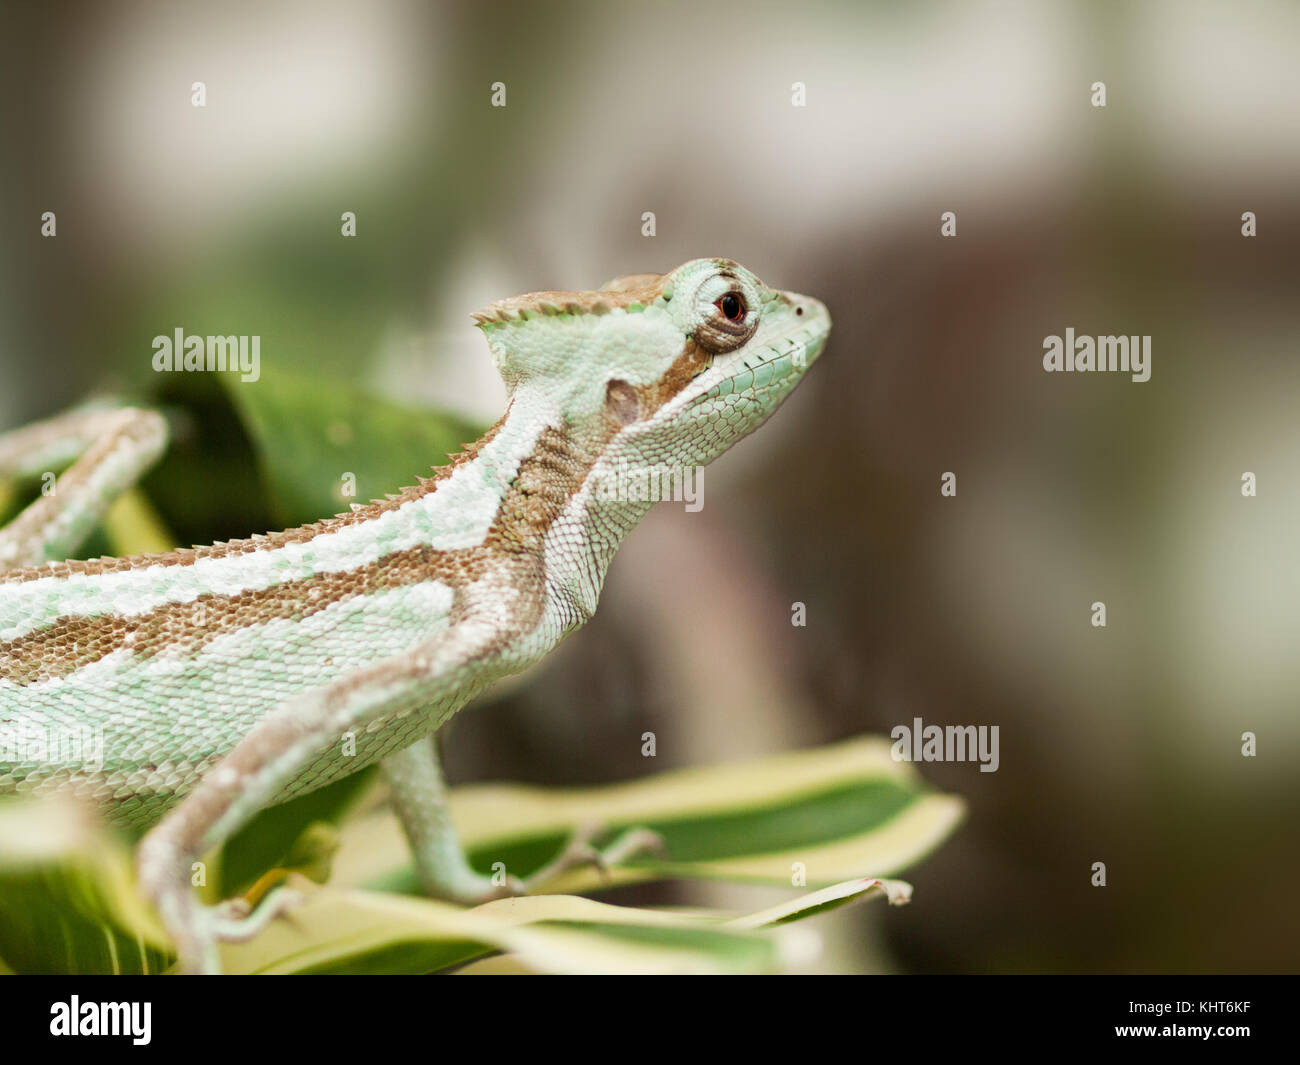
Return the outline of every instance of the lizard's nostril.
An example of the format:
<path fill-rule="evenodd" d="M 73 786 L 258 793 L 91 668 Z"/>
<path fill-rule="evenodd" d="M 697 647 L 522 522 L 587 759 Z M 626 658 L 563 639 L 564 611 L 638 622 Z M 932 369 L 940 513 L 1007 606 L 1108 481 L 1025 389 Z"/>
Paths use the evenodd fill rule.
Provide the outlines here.
<path fill-rule="evenodd" d="M 803 312 L 803 306 L 797 306 L 795 312 L 797 316 L 802 316 Z"/>

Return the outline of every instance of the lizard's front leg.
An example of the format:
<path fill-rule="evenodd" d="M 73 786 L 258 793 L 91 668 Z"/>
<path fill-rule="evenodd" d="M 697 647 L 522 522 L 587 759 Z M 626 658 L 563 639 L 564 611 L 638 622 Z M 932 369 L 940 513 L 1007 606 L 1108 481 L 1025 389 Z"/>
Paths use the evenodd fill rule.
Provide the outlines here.
<path fill-rule="evenodd" d="M 182 969 L 189 972 L 218 972 L 217 940 L 244 938 L 247 930 L 232 922 L 229 908 L 200 906 L 191 887 L 192 862 L 224 841 L 347 733 L 382 727 L 423 711 L 436 716 L 459 705 L 478 682 L 484 650 L 490 647 L 497 631 L 490 622 L 465 619 L 409 653 L 387 659 L 370 668 L 294 698 L 276 708 L 203 777 L 194 789 L 142 840 L 136 860 L 141 884 L 176 944 Z M 261 911 L 250 920 L 264 921 Z"/>
<path fill-rule="evenodd" d="M 432 735 L 383 760 L 381 769 L 390 788 L 393 805 L 410 844 L 415 868 L 422 890 L 432 896 L 468 905 L 524 893 L 524 884 L 514 876 L 507 876 L 500 883 L 472 868 L 464 855 L 448 806 L 446 788 L 435 739 Z"/>

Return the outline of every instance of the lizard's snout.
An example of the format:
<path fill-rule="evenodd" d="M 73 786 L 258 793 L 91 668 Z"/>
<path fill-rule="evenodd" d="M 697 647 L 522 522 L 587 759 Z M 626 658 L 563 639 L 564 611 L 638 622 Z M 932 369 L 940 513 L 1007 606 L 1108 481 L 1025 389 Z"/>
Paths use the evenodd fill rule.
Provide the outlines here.
<path fill-rule="evenodd" d="M 815 298 L 792 292 L 784 292 L 783 295 L 793 309 L 794 314 L 800 323 L 811 329 L 818 330 L 824 333 L 829 331 L 831 324 L 829 312 L 825 304 Z"/>

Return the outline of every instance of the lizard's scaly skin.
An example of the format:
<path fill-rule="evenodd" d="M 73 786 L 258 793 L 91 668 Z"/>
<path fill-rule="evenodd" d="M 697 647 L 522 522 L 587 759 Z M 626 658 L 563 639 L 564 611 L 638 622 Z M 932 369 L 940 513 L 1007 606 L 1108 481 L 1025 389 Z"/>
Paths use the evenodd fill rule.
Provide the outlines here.
<path fill-rule="evenodd" d="M 620 490 L 639 469 L 702 467 L 770 416 L 820 351 L 831 323 L 823 305 L 807 297 L 772 290 L 729 260 L 695 260 L 668 274 L 622 278 L 593 293 L 537 293 L 499 302 L 476 315 L 510 395 L 508 410 L 490 431 L 432 476 L 383 501 L 299 529 L 160 555 L 71 562 L 0 572 L 0 793 L 69 791 L 99 802 L 119 824 L 148 828 L 193 791 L 168 819 L 167 843 L 140 858 L 144 879 L 172 876 L 161 865 L 212 845 L 246 819 L 258 802 L 281 802 L 411 746 L 496 678 L 526 668 L 592 615 L 613 551 L 653 503 Z M 174 897 L 162 913 L 175 934 L 195 917 Z M 744 314 L 729 321 L 726 296 L 739 296 Z"/>

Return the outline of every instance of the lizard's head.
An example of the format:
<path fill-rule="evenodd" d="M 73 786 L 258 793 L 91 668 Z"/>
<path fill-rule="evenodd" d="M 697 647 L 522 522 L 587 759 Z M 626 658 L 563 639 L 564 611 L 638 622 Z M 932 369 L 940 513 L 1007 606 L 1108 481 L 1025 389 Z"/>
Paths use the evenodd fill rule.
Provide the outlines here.
<path fill-rule="evenodd" d="M 526 402 L 562 422 L 576 439 L 589 441 L 600 455 L 594 477 L 622 463 L 702 467 L 763 422 L 782 402 L 820 352 L 831 326 L 828 311 L 817 299 L 769 288 L 748 270 L 726 259 L 699 259 L 663 275 L 643 274 L 616 279 L 597 291 L 535 293 L 498 302 L 476 315 L 514 402 Z"/>

